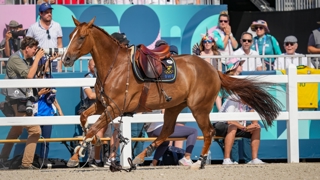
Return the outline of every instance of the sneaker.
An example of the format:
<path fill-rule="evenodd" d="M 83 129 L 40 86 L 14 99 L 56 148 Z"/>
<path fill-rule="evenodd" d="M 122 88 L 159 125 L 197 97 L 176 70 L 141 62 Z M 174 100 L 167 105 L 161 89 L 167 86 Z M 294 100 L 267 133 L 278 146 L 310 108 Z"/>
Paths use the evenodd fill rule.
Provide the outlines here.
<path fill-rule="evenodd" d="M 111 160 L 109 159 L 107 159 L 104 165 L 104 167 L 108 167 L 111 166 Z"/>
<path fill-rule="evenodd" d="M 189 159 L 189 160 L 184 157 L 185 158 L 183 158 L 179 160 L 179 164 L 185 166 L 191 166 L 193 163 L 191 159 Z"/>
<path fill-rule="evenodd" d="M 234 165 L 238 165 L 239 163 L 236 161 L 233 162 Z"/>
<path fill-rule="evenodd" d="M 233 162 L 232 162 L 230 158 L 227 158 L 223 160 L 223 165 L 232 165 L 235 163 Z"/>
<path fill-rule="evenodd" d="M 118 161 L 115 160 L 117 159 L 111 159 L 113 160 L 108 159 L 107 158 L 105 165 L 104 163 L 104 167 L 108 167 L 111 166 L 111 162 L 114 161 L 117 166 L 121 165 L 120 164 L 120 162 Z"/>
<path fill-rule="evenodd" d="M 98 164 L 94 158 L 89 164 L 89 166 L 95 168 L 100 167 L 104 167 L 103 161 L 100 161 Z"/>
<path fill-rule="evenodd" d="M 256 164 L 254 165 L 259 164 L 264 164 L 266 163 L 261 160 L 257 158 L 254 159 L 247 163 L 248 164 Z"/>
<path fill-rule="evenodd" d="M 38 170 L 40 169 L 32 165 L 28 166 L 26 166 L 20 165 L 19 168 L 21 169 L 34 170 Z"/>

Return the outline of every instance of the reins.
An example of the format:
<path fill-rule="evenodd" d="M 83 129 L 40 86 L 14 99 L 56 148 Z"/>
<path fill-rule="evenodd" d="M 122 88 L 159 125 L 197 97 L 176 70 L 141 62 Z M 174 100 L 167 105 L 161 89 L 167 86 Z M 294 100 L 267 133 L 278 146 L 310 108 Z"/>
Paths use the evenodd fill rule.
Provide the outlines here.
<path fill-rule="evenodd" d="M 108 99 L 110 101 L 115 105 L 118 110 L 120 114 L 121 119 L 120 117 L 119 123 L 123 123 L 122 118 L 124 115 L 123 113 L 125 109 L 127 96 L 128 92 L 130 76 L 129 77 L 130 71 L 130 56 L 128 56 L 127 75 L 126 89 L 125 91 L 124 104 L 122 109 L 120 109 L 118 105 L 106 94 L 104 90 L 104 86 L 103 86 L 110 74 L 113 69 L 119 53 L 120 46 L 118 46 L 115 57 L 103 81 L 101 81 L 97 73 L 96 74 L 97 80 L 98 78 L 97 85 L 101 87 L 100 88 L 99 93 L 100 91 L 100 97 L 99 99 L 101 103 L 105 108 L 105 112 L 104 110 L 105 115 L 109 117 L 111 122 L 111 124 L 114 128 L 114 131 L 118 131 L 118 135 L 117 139 L 119 140 L 119 143 L 124 143 L 124 145 L 121 149 L 120 154 L 121 156 L 124 147 L 129 143 L 129 139 L 122 136 L 120 128 L 117 128 L 114 126 L 113 119 L 110 113 L 107 109 L 108 106 L 104 98 Z M 131 158 L 129 156 L 128 161 L 131 167 L 127 169 L 123 169 L 121 165 L 117 165 L 114 161 L 111 161 L 110 169 L 112 172 L 124 170 L 124 171 L 129 172 L 136 169 L 136 167 L 132 162 Z M 112 150 L 112 152 L 115 152 L 115 146 Z"/>

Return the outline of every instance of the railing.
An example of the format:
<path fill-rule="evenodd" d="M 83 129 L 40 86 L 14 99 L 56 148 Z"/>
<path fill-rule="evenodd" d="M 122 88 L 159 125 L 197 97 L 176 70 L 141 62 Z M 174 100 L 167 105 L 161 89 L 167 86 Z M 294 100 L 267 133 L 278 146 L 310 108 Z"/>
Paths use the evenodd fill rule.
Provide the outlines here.
<path fill-rule="evenodd" d="M 286 60 L 289 59 L 291 60 L 291 64 L 294 59 L 294 58 L 298 58 L 299 62 L 300 66 L 301 65 L 303 61 L 307 61 L 307 66 L 311 67 L 311 58 L 317 58 L 317 61 L 320 62 L 320 54 L 310 54 L 306 55 L 301 54 L 297 55 L 249 55 L 251 56 L 244 55 L 238 56 L 240 55 L 233 55 L 225 56 L 227 55 L 221 56 L 199 56 L 202 58 L 210 58 L 218 60 L 218 64 L 220 64 L 222 62 L 227 62 L 229 58 L 240 58 L 238 59 L 249 61 L 249 57 L 250 59 L 254 58 L 254 60 L 259 59 L 262 61 L 262 69 L 265 70 L 266 70 L 267 66 L 271 66 L 271 58 L 274 58 L 276 62 L 277 67 L 279 67 L 279 65 L 280 61 L 284 61 L 283 63 L 285 67 L 287 67 L 287 63 Z M 267 65 L 263 62 L 266 61 L 263 59 L 269 59 L 269 65 Z M 258 68 L 257 67 L 256 61 L 254 61 L 254 67 Z M 246 63 L 247 67 L 245 68 L 249 69 L 249 63 Z M 220 67 L 216 68 L 221 71 Z M 270 67 L 268 71 L 272 71 Z M 316 67 L 314 68 L 319 68 L 317 67 Z"/>
<path fill-rule="evenodd" d="M 287 11 L 298 10 L 309 9 L 320 8 L 320 0 L 276 0 L 276 10 L 279 11 Z"/>
<path fill-rule="evenodd" d="M 234 58 L 234 57 L 243 59 L 248 61 L 249 58 L 253 58 L 255 59 L 259 58 L 262 59 L 262 63 L 263 69 L 267 68 L 265 67 L 267 66 L 263 63 L 263 59 L 266 58 L 272 58 L 279 59 L 284 61 L 284 66 L 287 67 L 287 64 L 286 59 L 291 59 L 291 63 L 294 58 L 298 58 L 299 60 L 299 65 L 301 65 L 303 61 L 307 60 L 307 66 L 312 67 L 311 64 L 312 66 L 311 58 L 315 58 L 316 59 L 316 63 L 320 64 L 320 54 L 308 54 L 306 55 L 301 54 L 297 55 L 263 55 L 265 56 L 259 55 L 252 55 L 248 56 L 244 55 L 238 56 L 240 55 L 222 56 L 199 56 L 202 58 L 208 58 L 217 59 L 219 65 L 221 62 L 225 62 L 230 58 Z M 88 70 L 87 61 L 93 57 L 90 56 L 82 56 L 76 61 L 74 66 L 72 67 L 63 67 L 63 72 L 88 72 Z M 0 74 L 4 74 L 2 62 L 8 61 L 8 58 L 0 58 Z M 279 67 L 279 62 L 281 61 L 277 61 L 277 67 Z M 247 68 L 249 69 L 249 63 L 245 63 L 247 64 Z M 221 71 L 221 67 L 217 67 L 217 69 Z M 315 67 L 317 70 L 320 66 L 320 65 Z M 255 63 L 255 67 L 257 67 L 256 62 Z M 60 58 L 56 59 L 60 61 Z M 271 63 L 271 60 L 269 60 L 269 63 Z"/>
<path fill-rule="evenodd" d="M 296 67 L 291 64 L 288 70 L 288 75 L 272 75 L 259 77 L 259 80 L 264 81 L 278 83 L 287 83 L 287 92 L 285 92 L 287 101 L 287 110 L 280 113 L 280 114 L 276 120 L 287 120 L 287 159 L 288 163 L 299 163 L 299 148 L 298 125 L 298 120 L 315 120 L 320 118 L 320 112 L 314 111 L 299 112 L 297 105 L 297 83 L 302 82 L 320 82 L 320 75 L 297 75 Z M 92 86 L 95 82 L 95 78 L 80 78 L 76 80 L 68 78 L 66 79 L 32 79 L 16 80 L 18 79 L 10 80 L 0 80 L 0 88 L 29 87 L 71 87 Z M 10 126 L 33 125 L 58 125 L 79 124 L 79 116 L 55 116 L 51 117 L 47 117 L 44 119 L 40 117 L 4 117 L 0 118 L 0 126 Z M 138 114 L 133 117 L 124 117 L 123 122 L 121 125 L 121 129 L 124 137 L 131 137 L 131 123 L 140 123 L 163 122 L 163 114 Z M 241 120 L 256 120 L 261 118 L 256 112 L 250 112 L 246 113 L 210 113 L 210 121 L 228 121 L 232 119 L 236 121 Z M 124 148 L 123 152 L 120 159 L 123 166 L 130 166 L 126 160 L 127 157 L 131 157 L 131 141 Z M 178 122 L 193 122 L 195 121 L 191 113 L 185 113 L 178 116 Z M 98 117 L 95 115 L 88 118 L 89 123 L 94 123 Z M 244 78 L 248 76 L 239 76 L 236 78 Z"/>

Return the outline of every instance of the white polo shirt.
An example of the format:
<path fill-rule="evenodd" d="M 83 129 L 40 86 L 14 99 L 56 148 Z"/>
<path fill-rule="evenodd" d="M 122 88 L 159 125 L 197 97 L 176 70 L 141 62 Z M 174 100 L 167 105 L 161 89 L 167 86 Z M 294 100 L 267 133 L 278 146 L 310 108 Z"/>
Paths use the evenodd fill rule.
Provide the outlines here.
<path fill-rule="evenodd" d="M 57 48 L 57 38 L 63 36 L 62 31 L 60 24 L 52 20 L 49 28 L 50 40 L 48 37 L 47 30 L 41 26 L 40 21 L 39 21 L 35 23 L 30 26 L 26 35 L 27 36 L 35 38 L 38 42 L 39 40 L 39 46 L 42 48 Z"/>
<path fill-rule="evenodd" d="M 293 58 L 288 58 L 280 57 L 276 59 L 274 63 L 274 69 L 283 70 L 281 69 L 286 69 L 288 68 L 290 64 L 294 64 L 296 66 L 303 65 L 307 66 L 308 65 L 307 62 L 307 57 L 302 57 L 301 60 L 301 63 L 299 63 L 299 60 L 300 58 L 297 57 Z M 310 61 L 310 67 L 313 68 L 315 67 L 313 65 Z M 302 54 L 296 53 L 293 55 L 300 55 Z M 281 55 L 289 55 L 285 53 L 284 53 Z"/>
<path fill-rule="evenodd" d="M 245 60 L 245 61 L 242 66 L 243 67 L 243 71 L 256 71 L 256 67 L 262 67 L 261 58 L 257 58 L 249 57 L 247 58 L 240 58 L 241 60 Z M 239 50 L 234 51 L 233 55 L 237 55 L 241 56 L 243 55 L 247 55 L 244 51 L 242 47 L 238 49 Z M 258 52 L 251 49 L 250 48 L 250 52 L 249 52 L 248 56 L 253 55 L 259 55 L 259 53 Z"/>

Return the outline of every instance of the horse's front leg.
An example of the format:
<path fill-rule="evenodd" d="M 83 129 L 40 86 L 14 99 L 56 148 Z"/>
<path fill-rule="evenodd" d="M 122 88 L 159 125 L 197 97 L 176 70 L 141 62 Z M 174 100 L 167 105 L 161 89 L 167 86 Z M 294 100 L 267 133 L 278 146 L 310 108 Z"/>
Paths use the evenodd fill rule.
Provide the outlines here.
<path fill-rule="evenodd" d="M 81 144 L 74 149 L 74 153 L 72 157 L 69 160 L 67 164 L 68 167 L 74 167 L 78 165 L 79 163 L 79 157 L 84 157 L 85 155 L 85 153 L 88 147 L 87 147 L 90 142 L 92 142 L 92 144 L 96 144 L 101 141 L 100 140 L 96 135 L 97 132 L 104 127 L 107 127 L 108 123 L 109 125 L 110 119 L 105 115 L 107 114 L 103 113 L 102 114 L 99 118 L 90 128 L 87 132 L 85 137 Z M 96 111 L 100 113 L 102 112 Z"/>
<path fill-rule="evenodd" d="M 84 135 L 84 137 L 87 133 L 88 128 L 89 124 L 88 125 L 88 120 L 87 120 L 89 116 L 96 114 L 97 114 L 98 107 L 98 103 L 96 102 L 94 103 L 87 109 L 81 113 L 80 118 L 80 125 L 82 128 Z"/>

